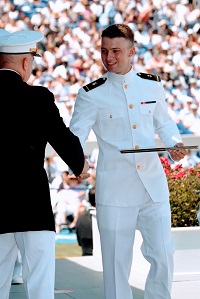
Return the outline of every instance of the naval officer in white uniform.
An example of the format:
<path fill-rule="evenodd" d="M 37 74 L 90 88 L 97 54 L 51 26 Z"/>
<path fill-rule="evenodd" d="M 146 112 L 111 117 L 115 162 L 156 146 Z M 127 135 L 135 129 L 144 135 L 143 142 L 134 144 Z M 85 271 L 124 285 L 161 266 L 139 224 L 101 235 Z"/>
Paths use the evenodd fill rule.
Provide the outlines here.
<path fill-rule="evenodd" d="M 119 149 L 130 149 L 151 148 L 156 146 L 154 137 L 156 133 L 167 147 L 183 145 L 177 126 L 168 114 L 164 90 L 159 76 L 134 72 L 131 63 L 131 59 L 135 52 L 134 45 L 134 35 L 132 31 L 127 25 L 119 24 L 114 24 L 102 31 L 101 56 L 107 72 L 99 79 L 79 89 L 70 126 L 71 131 L 79 137 L 83 147 L 91 129 L 95 132 L 99 148 L 99 153 L 97 165 L 96 186 L 96 201 L 97 221 L 100 234 L 103 266 L 105 299 L 132 299 L 131 287 L 128 282 L 132 263 L 132 258 L 135 230 L 139 229 L 143 237 L 142 253 L 151 265 L 146 282 L 144 299 L 170 299 L 173 274 L 173 256 L 174 250 L 171 232 L 171 219 L 169 199 L 169 192 L 166 177 L 157 152 L 150 152 L 131 154 L 121 154 Z M 170 152 L 171 156 L 174 160 L 180 160 L 188 152 L 184 149 Z"/>

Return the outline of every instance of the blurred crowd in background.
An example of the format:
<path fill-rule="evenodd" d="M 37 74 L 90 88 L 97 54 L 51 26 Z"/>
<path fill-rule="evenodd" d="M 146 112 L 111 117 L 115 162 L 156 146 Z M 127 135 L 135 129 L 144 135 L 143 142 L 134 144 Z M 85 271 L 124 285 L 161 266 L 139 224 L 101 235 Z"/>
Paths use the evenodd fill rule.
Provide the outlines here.
<path fill-rule="evenodd" d="M 68 126 L 72 115 L 77 93 L 80 87 L 100 77 L 105 71 L 101 61 L 100 52 L 100 38 L 102 29 L 114 23 L 126 23 L 133 29 L 135 36 L 135 45 L 136 53 L 132 61 L 133 69 L 139 72 L 155 73 L 161 77 L 166 93 L 169 113 L 176 122 L 181 134 L 191 134 L 200 136 L 200 6 L 199 1 L 189 0 L 95 0 L 35 0 L 0 0 L 0 27 L 10 32 L 29 29 L 41 31 L 45 37 L 39 44 L 39 51 L 43 58 L 35 58 L 33 71 L 28 83 L 32 85 L 39 85 L 46 86 L 54 93 L 56 104 L 66 125 Z M 52 190 L 58 189 L 63 180 L 62 175 L 67 169 L 55 154 L 45 160 L 45 166 L 49 176 L 49 182 Z M 186 167 L 190 166 L 199 165 L 200 161 L 199 153 L 192 153 L 187 156 L 184 162 Z M 95 149 L 91 158 L 90 156 L 91 173 L 95 174 L 95 169 L 99 149 Z M 95 136 L 91 133 L 89 140 L 95 140 Z M 85 182 L 86 190 L 91 182 Z"/>
<path fill-rule="evenodd" d="M 30 84 L 47 86 L 54 94 L 64 122 L 68 125 L 72 114 L 77 92 L 79 88 L 102 75 L 105 71 L 100 58 L 100 37 L 102 29 L 113 23 L 126 23 L 133 29 L 135 36 L 135 45 L 136 53 L 132 61 L 133 67 L 136 71 L 152 73 L 160 75 L 166 90 L 166 100 L 169 106 L 169 112 L 176 122 L 181 134 L 191 134 L 200 135 L 200 6 L 199 1 L 189 0 L 93 0 L 35 0 L 9 0 L 0 0 L 0 27 L 11 32 L 20 30 L 33 29 L 41 31 L 45 37 L 39 45 L 39 50 L 42 55 L 42 59 L 36 58 L 32 75 L 29 81 Z M 95 137 L 91 134 L 91 138 Z"/>

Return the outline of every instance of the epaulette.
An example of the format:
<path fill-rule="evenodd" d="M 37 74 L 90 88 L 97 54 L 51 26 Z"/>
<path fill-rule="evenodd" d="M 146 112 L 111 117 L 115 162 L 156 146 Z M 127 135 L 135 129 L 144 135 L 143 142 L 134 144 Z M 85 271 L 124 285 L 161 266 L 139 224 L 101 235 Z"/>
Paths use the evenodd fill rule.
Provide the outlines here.
<path fill-rule="evenodd" d="M 161 80 L 160 76 L 146 73 L 140 73 L 142 72 L 138 73 L 137 74 L 137 75 L 144 79 L 152 80 L 160 82 Z"/>
<path fill-rule="evenodd" d="M 100 78 L 84 86 L 83 87 L 86 92 L 87 92 L 105 83 L 107 79 L 106 77 L 101 77 L 103 78 Z"/>

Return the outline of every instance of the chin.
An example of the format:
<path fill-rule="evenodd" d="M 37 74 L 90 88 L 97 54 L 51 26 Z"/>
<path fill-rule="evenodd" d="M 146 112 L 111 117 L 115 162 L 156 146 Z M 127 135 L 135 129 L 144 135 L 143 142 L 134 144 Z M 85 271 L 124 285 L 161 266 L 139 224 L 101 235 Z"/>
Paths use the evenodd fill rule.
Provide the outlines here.
<path fill-rule="evenodd" d="M 106 69 L 110 72 L 117 73 L 117 71 L 115 67 L 109 67 Z"/>

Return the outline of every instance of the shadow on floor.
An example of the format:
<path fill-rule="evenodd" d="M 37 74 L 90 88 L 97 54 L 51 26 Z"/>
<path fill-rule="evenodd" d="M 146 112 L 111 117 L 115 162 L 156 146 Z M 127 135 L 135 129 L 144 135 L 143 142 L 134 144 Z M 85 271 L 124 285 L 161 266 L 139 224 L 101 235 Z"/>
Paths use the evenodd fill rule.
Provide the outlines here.
<path fill-rule="evenodd" d="M 101 271 L 95 271 L 81 265 L 77 262 L 71 261 L 65 258 L 66 259 L 56 259 L 56 268 L 55 291 L 55 299 L 95 299 L 104 299 L 103 290 L 103 276 Z M 11 285 L 10 299 L 27 299 L 25 294 L 24 285 Z M 143 299 L 143 291 L 135 288 L 132 288 L 134 296 L 132 297 L 135 299 Z"/>

